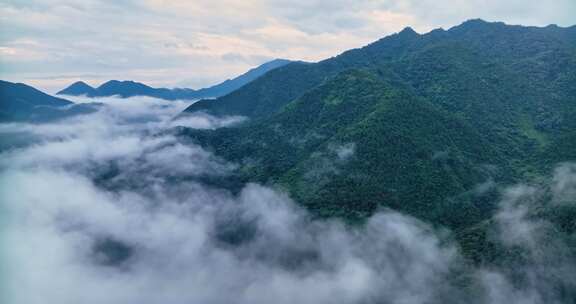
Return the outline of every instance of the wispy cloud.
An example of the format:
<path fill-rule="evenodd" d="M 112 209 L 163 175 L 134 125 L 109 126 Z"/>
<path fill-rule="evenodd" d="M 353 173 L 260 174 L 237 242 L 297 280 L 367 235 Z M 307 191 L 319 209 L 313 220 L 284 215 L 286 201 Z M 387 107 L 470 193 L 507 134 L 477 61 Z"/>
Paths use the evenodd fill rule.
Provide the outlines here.
<path fill-rule="evenodd" d="M 379 1 L 286 1 L 280 0 L 258 1 L 109 1 L 86 0 L 78 1 L 59 0 L 53 1 L 29 0 L 25 1 L 1 1 L 0 6 L 0 25 L 4 30 L 0 32 L 0 77 L 15 81 L 24 81 L 54 91 L 85 74 L 96 74 L 92 77 L 81 77 L 94 85 L 111 78 L 130 79 L 146 82 L 158 86 L 206 86 L 236 75 L 264 61 L 275 58 L 315 61 L 335 55 L 344 50 L 360 46 L 409 26 L 425 32 L 435 27 L 456 25 L 466 19 L 480 17 L 487 19 L 534 25 L 553 23 L 568 25 L 573 22 L 571 13 L 576 9 L 572 0 L 557 0 L 545 2 L 507 1 L 417 1 L 401 0 Z M 70 76 L 66 78 L 45 79 L 54 74 Z"/>

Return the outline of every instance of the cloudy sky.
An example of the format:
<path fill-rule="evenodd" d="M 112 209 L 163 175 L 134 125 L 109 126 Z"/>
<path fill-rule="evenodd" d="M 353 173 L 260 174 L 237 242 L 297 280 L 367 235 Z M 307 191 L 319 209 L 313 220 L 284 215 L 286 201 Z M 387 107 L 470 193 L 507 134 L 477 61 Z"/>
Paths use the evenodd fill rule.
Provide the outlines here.
<path fill-rule="evenodd" d="M 360 46 L 409 26 L 422 33 L 437 27 L 447 28 L 468 19 L 478 17 L 491 21 L 504 21 L 511 24 L 540 25 L 555 24 L 566 26 L 575 24 L 576 0 L 529 1 L 521 0 L 353 0 L 315 0 L 299 1 L 277 0 L 190 0 L 0 0 L 0 79 L 24 82 L 52 92 L 75 80 L 84 80 L 95 86 L 108 79 L 129 79 L 144 82 L 154 86 L 184 86 L 197 88 L 216 83 L 239 74 L 254 66 L 274 58 L 281 58 L 314 61 L 335 55 L 344 50 Z"/>

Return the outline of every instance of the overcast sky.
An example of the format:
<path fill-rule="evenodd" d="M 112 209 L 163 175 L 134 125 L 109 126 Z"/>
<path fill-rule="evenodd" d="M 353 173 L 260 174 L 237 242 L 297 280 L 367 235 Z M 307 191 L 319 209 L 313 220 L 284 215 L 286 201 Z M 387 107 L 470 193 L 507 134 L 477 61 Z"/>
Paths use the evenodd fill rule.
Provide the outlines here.
<path fill-rule="evenodd" d="M 197 88 L 216 83 L 239 74 L 252 67 L 274 58 L 282 58 L 311 61 L 324 59 L 350 48 L 358 47 L 409 26 L 422 33 L 438 27 L 448 28 L 470 18 L 482 18 L 489 21 L 502 21 L 512 24 L 537 25 L 556 24 L 567 27 L 576 23 L 576 0 L 529 1 L 525 0 L 314 0 L 238 0 L 234 1 L 202 0 L 0 0 L 0 79 L 24 82 L 52 92 L 75 80 L 84 80 L 95 86 L 108 79 L 127 79 L 141 81 L 154 86 L 184 86 Z"/>

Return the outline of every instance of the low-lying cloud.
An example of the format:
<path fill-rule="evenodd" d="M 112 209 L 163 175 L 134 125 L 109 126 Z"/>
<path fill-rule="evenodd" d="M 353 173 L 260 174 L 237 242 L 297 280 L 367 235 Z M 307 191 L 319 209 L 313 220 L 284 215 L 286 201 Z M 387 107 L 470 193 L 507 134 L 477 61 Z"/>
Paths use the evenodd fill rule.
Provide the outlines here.
<path fill-rule="evenodd" d="M 2 242 L 3 268 L 7 268 L 6 303 L 24 304 L 53 303 L 409 303 L 567 303 L 576 287 L 573 255 L 566 244 L 556 237 L 553 224 L 530 217 L 532 207 L 560 201 L 568 205 L 574 188 L 575 173 L 570 165 L 560 166 L 549 185 L 540 187 L 520 186 L 506 190 L 492 224 L 492 238 L 503 247 L 518 252 L 520 258 L 489 268 L 467 264 L 450 232 L 440 230 L 411 217 L 390 211 L 379 212 L 362 225 L 350 226 L 337 220 L 315 220 L 285 193 L 257 184 L 247 184 L 238 192 L 206 185 L 204 177 L 223 177 L 234 172 L 235 166 L 198 146 L 182 143 L 164 130 L 179 124 L 172 119 L 185 105 L 145 98 L 108 100 L 99 112 L 49 124 L 35 125 L 1 125 L 0 130 L 4 135 L 16 129 L 33 135 L 35 141 L 1 152 L 0 199 L 5 216 Z M 237 123 L 239 118 L 188 117 L 185 126 L 210 129 Z M 331 150 L 338 160 L 354 157 L 354 144 L 350 143 Z"/>

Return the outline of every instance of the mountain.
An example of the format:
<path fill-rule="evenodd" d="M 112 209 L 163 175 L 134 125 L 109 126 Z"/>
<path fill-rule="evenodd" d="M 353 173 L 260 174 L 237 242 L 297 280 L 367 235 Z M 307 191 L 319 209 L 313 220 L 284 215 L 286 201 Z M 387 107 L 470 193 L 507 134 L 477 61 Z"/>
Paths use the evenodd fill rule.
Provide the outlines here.
<path fill-rule="evenodd" d="M 77 105 L 65 99 L 54 97 L 44 93 L 30 86 L 20 83 L 14 83 L 0 80 L 0 122 L 21 121 L 30 121 L 37 122 L 53 120 L 80 114 L 92 113 L 99 106 L 95 104 L 89 104 Z"/>
<path fill-rule="evenodd" d="M 64 89 L 58 92 L 57 95 L 63 95 L 95 97 L 101 97 L 118 96 L 122 98 L 137 96 L 146 96 L 169 100 L 186 99 L 212 98 L 225 95 L 239 88 L 272 70 L 287 64 L 291 61 L 281 59 L 277 59 L 272 61 L 265 63 L 233 79 L 229 79 L 219 84 L 210 87 L 197 90 L 182 88 L 171 89 L 161 88 L 153 88 L 139 82 L 111 80 L 94 89 L 82 81 L 76 82 Z"/>
<path fill-rule="evenodd" d="M 257 118 L 269 116 L 288 103 L 325 80 L 347 69 L 354 68 L 384 67 L 393 71 L 415 87 L 419 94 L 424 94 L 424 90 L 441 89 L 447 90 L 451 87 L 431 87 L 436 79 L 429 78 L 427 83 L 421 83 L 426 77 L 425 73 L 434 73 L 442 77 L 451 77 L 447 73 L 458 72 L 458 68 L 477 68 L 482 72 L 490 73 L 490 69 L 505 69 L 511 73 L 518 68 L 524 68 L 523 75 L 528 75 L 528 69 L 532 68 L 530 60 L 535 60 L 542 64 L 552 60 L 569 60 L 571 48 L 574 44 L 575 27 L 563 28 L 552 26 L 544 28 L 511 26 L 500 23 L 491 23 L 480 20 L 470 20 L 447 31 L 438 29 L 424 35 L 418 35 L 411 27 L 361 48 L 348 51 L 338 56 L 314 64 L 295 62 L 273 71 L 263 77 L 228 95 L 220 98 L 215 102 L 201 101 L 189 106 L 188 112 L 203 110 L 218 115 L 233 114 Z M 455 79 L 469 86 L 468 79 Z M 501 58 L 507 62 L 498 63 L 496 58 Z M 445 97 L 437 93 L 434 97 L 439 99 Z M 426 69 L 418 71 L 415 67 L 421 67 Z M 472 77 L 480 78 L 472 73 L 468 73 Z M 547 66 L 552 69 L 557 66 Z M 555 59 L 555 55 L 562 56 Z"/>
<path fill-rule="evenodd" d="M 0 116 L 3 121 L 10 120 L 24 120 L 30 118 L 43 109 L 68 106 L 73 104 L 73 103 L 64 99 L 51 96 L 40 91 L 34 88 L 21 83 L 13 83 L 0 80 L 0 103 L 1 101 Z"/>
<path fill-rule="evenodd" d="M 190 89 L 175 89 L 153 88 L 141 83 L 132 81 L 125 81 L 111 80 L 104 83 L 97 88 L 93 88 L 83 82 L 79 81 L 58 92 L 57 95 L 81 96 L 94 97 L 104 97 L 117 96 L 122 98 L 126 98 L 136 96 L 146 96 L 169 100 L 184 99 L 195 99 L 194 94 L 195 91 Z"/>
<path fill-rule="evenodd" d="M 81 81 L 77 81 L 68 87 L 63 90 L 60 91 L 56 94 L 60 95 L 81 96 L 79 95 L 91 96 L 95 94 L 96 94 L 96 90 L 92 87 L 85 83 Z"/>
<path fill-rule="evenodd" d="M 564 28 L 556 26 L 538 27 L 515 26 L 475 19 L 446 30 L 438 29 L 421 35 L 409 28 L 358 49 L 354 49 L 317 63 L 294 62 L 272 71 L 232 93 L 212 101 L 200 101 L 187 108 L 184 115 L 199 111 L 217 115 L 243 115 L 250 119 L 237 127 L 212 130 L 177 129 L 182 137 L 210 147 L 215 154 L 231 160 L 239 165 L 235 178 L 275 185 L 285 190 L 319 216 L 335 216 L 354 221 L 362 220 L 380 208 L 398 210 L 458 232 L 458 236 L 471 256 L 488 248 L 484 223 L 493 216 L 500 187 L 524 181 L 536 181 L 548 175 L 559 162 L 576 161 L 576 26 Z M 559 214 L 555 206 L 548 206 L 546 214 Z M 573 227 L 562 219 L 561 227 Z"/>
<path fill-rule="evenodd" d="M 218 97 L 223 96 L 238 89 L 246 84 L 251 82 L 270 71 L 283 66 L 291 62 L 291 61 L 283 59 L 275 59 L 250 70 L 247 72 L 235 78 L 227 80 L 219 84 L 210 87 L 197 90 L 195 94 L 196 94 L 197 98 L 201 98 Z"/>
<path fill-rule="evenodd" d="M 292 196 L 320 216 L 337 216 L 355 220 L 365 218 L 383 206 L 399 210 L 442 225 L 455 226 L 477 222 L 486 217 L 491 207 L 482 204 L 489 197 L 480 197 L 468 204 L 455 204 L 445 198 L 458 196 L 489 178 L 508 179 L 507 177 L 478 166 L 485 163 L 496 163 L 507 173 L 509 169 L 501 150 L 491 145 L 487 137 L 465 120 L 414 94 L 409 87 L 391 78 L 387 79 L 376 71 L 353 69 L 341 73 L 307 92 L 268 119 L 234 128 L 225 128 L 212 131 L 183 129 L 180 134 L 212 149 L 214 153 L 241 164 L 239 174 L 248 181 L 275 184 L 290 191 Z M 446 212 L 453 214 L 466 213 L 467 217 L 449 216 Z"/>

